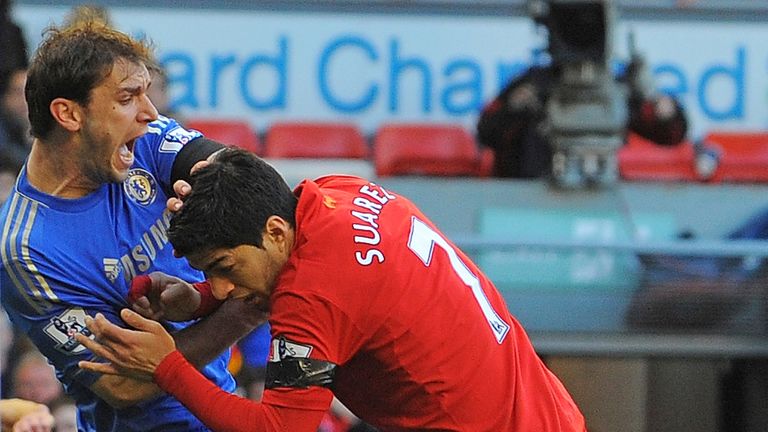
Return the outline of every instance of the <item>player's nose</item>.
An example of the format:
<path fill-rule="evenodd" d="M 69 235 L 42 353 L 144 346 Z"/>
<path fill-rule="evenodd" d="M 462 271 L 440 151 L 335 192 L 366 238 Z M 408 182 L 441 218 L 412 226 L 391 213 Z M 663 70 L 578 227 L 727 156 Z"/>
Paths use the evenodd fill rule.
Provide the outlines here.
<path fill-rule="evenodd" d="M 149 123 L 153 121 L 157 120 L 159 114 L 156 108 L 146 93 L 141 96 L 141 106 L 138 114 L 139 120 L 143 123 Z"/>
<path fill-rule="evenodd" d="M 218 277 L 209 277 L 208 280 L 211 285 L 211 290 L 215 298 L 219 300 L 225 300 L 235 288 L 235 285 L 227 279 Z"/>

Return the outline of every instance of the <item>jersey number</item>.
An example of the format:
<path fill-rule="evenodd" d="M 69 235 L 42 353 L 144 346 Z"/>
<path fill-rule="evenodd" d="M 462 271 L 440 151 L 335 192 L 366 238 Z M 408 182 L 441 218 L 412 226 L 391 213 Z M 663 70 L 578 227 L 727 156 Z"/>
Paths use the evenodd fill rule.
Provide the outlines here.
<path fill-rule="evenodd" d="M 501 344 L 511 327 L 499 317 L 482 290 L 478 278 L 468 269 L 455 250 L 446 240 L 430 227 L 416 217 L 412 217 L 411 230 L 407 246 L 423 261 L 426 266 L 430 265 L 435 244 L 447 253 L 451 266 L 464 283 L 470 288 L 484 315 L 498 343 Z"/>

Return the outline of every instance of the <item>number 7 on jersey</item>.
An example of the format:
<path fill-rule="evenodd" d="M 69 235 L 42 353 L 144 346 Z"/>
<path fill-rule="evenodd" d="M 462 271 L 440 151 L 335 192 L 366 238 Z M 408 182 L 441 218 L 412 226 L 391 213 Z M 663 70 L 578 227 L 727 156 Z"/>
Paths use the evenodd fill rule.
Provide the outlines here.
<path fill-rule="evenodd" d="M 479 279 L 470 271 L 452 246 L 438 233 L 418 218 L 412 217 L 410 234 L 408 242 L 408 246 L 422 261 L 426 266 L 430 266 L 435 244 L 443 249 L 448 255 L 450 264 L 458 276 L 471 290 L 483 313 L 498 343 L 502 343 L 510 328 L 509 324 L 503 321 L 496 312 L 485 295 L 480 285 Z"/>

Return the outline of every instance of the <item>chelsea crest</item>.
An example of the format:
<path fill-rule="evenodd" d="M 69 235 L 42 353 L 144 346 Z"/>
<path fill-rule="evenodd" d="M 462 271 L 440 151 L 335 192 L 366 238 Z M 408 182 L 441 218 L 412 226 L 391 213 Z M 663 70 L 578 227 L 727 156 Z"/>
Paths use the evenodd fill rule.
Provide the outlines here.
<path fill-rule="evenodd" d="M 153 203 L 157 194 L 157 183 L 152 174 L 145 170 L 140 168 L 134 168 L 129 171 L 127 179 L 123 183 L 123 188 L 126 194 L 135 202 L 143 206 L 147 206 Z"/>

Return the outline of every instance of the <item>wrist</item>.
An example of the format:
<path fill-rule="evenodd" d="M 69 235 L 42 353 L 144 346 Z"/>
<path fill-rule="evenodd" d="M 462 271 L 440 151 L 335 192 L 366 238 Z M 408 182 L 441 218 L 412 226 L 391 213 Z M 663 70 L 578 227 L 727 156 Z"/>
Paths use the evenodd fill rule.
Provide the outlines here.
<path fill-rule="evenodd" d="M 193 286 L 198 293 L 200 301 L 198 307 L 193 313 L 193 318 L 198 318 L 206 316 L 210 314 L 222 304 L 222 301 L 215 298 L 212 292 L 212 288 L 209 282 L 207 280 L 193 284 Z"/>
<path fill-rule="evenodd" d="M 174 380 L 175 374 L 180 369 L 179 366 L 188 362 L 181 352 L 177 348 L 177 350 L 172 351 L 164 357 L 155 369 L 153 376 L 153 381 L 160 387 L 167 390 L 167 385 Z"/>

